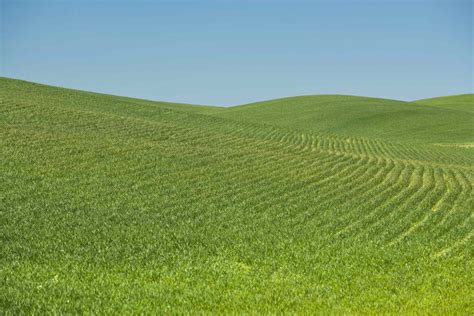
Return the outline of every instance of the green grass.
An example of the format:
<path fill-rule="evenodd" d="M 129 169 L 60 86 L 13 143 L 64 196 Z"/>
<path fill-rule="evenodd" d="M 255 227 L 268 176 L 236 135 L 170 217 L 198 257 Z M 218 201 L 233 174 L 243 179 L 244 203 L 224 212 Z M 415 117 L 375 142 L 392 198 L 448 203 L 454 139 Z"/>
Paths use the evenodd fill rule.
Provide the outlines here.
<path fill-rule="evenodd" d="M 291 98 L 229 108 L 202 107 L 124 98 L 51 87 L 0 77 L 0 313 L 8 313 L 237 313 L 361 313 L 474 314 L 474 282 L 473 147 L 461 146 L 473 142 L 471 103 L 461 104 L 462 112 L 440 105 L 344 96 L 322 96 Z"/>
<path fill-rule="evenodd" d="M 468 112 L 473 113 L 474 111 L 474 94 L 464 94 L 460 95 L 441 97 L 427 99 L 417 100 L 416 103 L 442 108 L 448 109 Z"/>
<path fill-rule="evenodd" d="M 473 129 L 473 114 L 474 94 L 462 96 L 446 98 L 449 102 L 443 103 L 444 98 L 436 99 L 440 102 L 420 100 L 422 104 L 411 102 L 353 96 L 331 95 L 306 96 L 278 99 L 234 107 L 226 111 L 219 111 L 215 115 L 232 119 L 271 124 L 277 126 L 313 133 L 334 134 L 344 136 L 350 136 L 365 137 L 395 142 L 438 143 L 447 143 L 472 141 Z M 424 102 L 430 105 L 438 104 L 457 104 L 456 108 L 452 106 L 426 106 Z"/>

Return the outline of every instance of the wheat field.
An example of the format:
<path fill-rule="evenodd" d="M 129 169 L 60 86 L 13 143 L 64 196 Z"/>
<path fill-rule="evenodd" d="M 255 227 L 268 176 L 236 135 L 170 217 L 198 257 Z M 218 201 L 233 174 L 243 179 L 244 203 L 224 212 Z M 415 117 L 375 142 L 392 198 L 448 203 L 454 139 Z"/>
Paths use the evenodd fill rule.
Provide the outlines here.
<path fill-rule="evenodd" d="M 364 97 L 331 95 L 292 97 L 226 108 L 157 102 L 65 89 L 0 77 L 0 312 L 9 314 L 30 313 L 224 313 L 411 313 L 474 314 L 474 211 L 473 193 L 474 95 L 453 96 L 408 102 Z"/>

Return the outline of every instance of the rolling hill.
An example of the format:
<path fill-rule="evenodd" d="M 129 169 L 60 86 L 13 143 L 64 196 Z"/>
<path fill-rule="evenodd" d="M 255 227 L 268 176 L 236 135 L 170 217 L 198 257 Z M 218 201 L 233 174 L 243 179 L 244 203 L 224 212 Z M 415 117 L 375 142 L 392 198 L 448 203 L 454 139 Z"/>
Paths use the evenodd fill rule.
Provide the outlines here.
<path fill-rule="evenodd" d="M 416 103 L 433 106 L 435 107 L 447 109 L 463 111 L 472 113 L 474 110 L 472 104 L 474 104 L 474 94 L 465 94 L 461 95 L 449 96 L 443 97 L 439 97 L 427 99 L 417 100 Z"/>
<path fill-rule="evenodd" d="M 335 95 L 319 95 L 278 99 L 234 107 L 226 111 L 217 112 L 218 116 L 259 123 L 264 123 L 301 131 L 349 136 L 365 137 L 396 142 L 429 143 L 451 143 L 472 141 L 473 129 L 473 116 L 464 112 L 472 109 L 474 102 L 473 95 L 467 95 L 463 97 L 453 97 L 441 98 L 439 104 L 448 104 L 446 107 L 425 106 L 425 102 L 430 105 L 438 104 L 433 100 L 420 101 L 416 103 L 366 97 Z M 455 108 L 464 111 L 452 111 Z M 457 106 L 448 106 L 452 104 Z"/>
<path fill-rule="evenodd" d="M 446 104 L 441 99 L 410 102 L 348 96 L 311 96 L 281 99 L 227 108 L 198 106 L 150 101 L 58 88 L 0 77 L 0 312 L 5 313 L 281 313 L 426 313 L 473 314 L 474 254 L 473 147 L 457 145 L 474 142 L 472 104 L 470 97 L 456 97 Z"/>

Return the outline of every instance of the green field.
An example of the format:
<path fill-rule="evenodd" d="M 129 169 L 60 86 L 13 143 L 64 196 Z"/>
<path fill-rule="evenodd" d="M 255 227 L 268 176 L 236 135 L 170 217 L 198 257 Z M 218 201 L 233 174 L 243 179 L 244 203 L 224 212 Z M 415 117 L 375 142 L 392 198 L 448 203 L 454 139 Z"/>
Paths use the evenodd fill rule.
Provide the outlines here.
<path fill-rule="evenodd" d="M 474 94 L 406 102 L 362 97 L 330 95 L 294 97 L 226 108 L 166 103 L 69 90 L 0 77 L 0 314 L 47 313 L 258 313 L 363 313 L 474 314 L 474 203 L 473 199 L 474 125 Z"/>

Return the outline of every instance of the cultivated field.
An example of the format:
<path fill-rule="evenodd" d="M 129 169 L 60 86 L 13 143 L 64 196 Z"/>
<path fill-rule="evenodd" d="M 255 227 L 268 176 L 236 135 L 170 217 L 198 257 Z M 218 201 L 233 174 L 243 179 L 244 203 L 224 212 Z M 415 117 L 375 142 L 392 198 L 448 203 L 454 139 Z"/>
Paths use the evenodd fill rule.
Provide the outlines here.
<path fill-rule="evenodd" d="M 474 129 L 474 94 L 407 102 L 361 97 L 328 95 L 287 98 L 228 108 L 163 103 L 62 89 L 0 77 L 0 313 L 134 313 L 235 312 L 266 313 L 285 312 L 308 313 L 438 313 L 474 314 L 474 206 L 473 195 Z"/>

